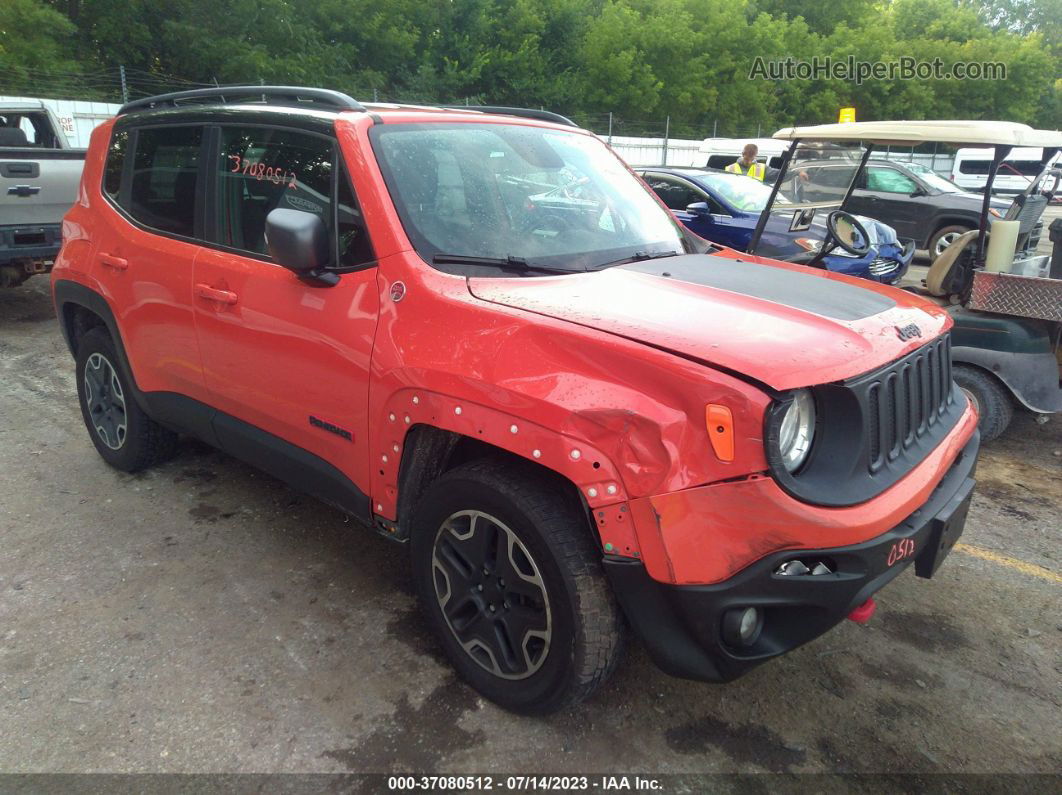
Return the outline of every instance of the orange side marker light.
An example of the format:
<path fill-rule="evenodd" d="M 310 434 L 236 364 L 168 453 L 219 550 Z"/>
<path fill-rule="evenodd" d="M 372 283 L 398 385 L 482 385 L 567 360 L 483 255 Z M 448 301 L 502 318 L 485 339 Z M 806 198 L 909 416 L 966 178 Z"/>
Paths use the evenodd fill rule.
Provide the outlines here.
<path fill-rule="evenodd" d="M 721 461 L 730 462 L 734 460 L 734 433 L 732 412 L 728 407 L 717 404 L 707 404 L 705 413 L 707 430 L 711 444 L 716 455 Z"/>

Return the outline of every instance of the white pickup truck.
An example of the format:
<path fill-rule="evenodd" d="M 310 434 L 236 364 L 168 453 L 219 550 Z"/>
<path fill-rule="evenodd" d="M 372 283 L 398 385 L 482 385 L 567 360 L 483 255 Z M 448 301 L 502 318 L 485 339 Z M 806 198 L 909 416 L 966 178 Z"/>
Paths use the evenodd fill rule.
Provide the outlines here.
<path fill-rule="evenodd" d="M 76 199 L 86 150 L 71 148 L 53 112 L 41 102 L 0 102 L 0 287 L 16 287 L 35 274 L 48 272 L 61 245 L 61 219 Z"/>

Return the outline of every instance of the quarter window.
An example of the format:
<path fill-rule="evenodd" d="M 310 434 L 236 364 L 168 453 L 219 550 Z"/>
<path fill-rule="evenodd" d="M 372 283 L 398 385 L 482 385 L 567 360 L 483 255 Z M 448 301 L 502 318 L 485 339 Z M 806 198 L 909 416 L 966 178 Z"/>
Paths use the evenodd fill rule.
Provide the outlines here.
<path fill-rule="evenodd" d="M 138 130 L 134 167 L 128 210 L 134 219 L 154 229 L 190 237 L 194 234 L 199 159 L 202 139 L 202 128 L 173 126 Z"/>
<path fill-rule="evenodd" d="M 337 222 L 338 256 L 337 262 L 340 267 L 350 267 L 364 264 L 374 260 L 374 255 L 368 236 L 363 216 L 354 194 L 346 168 L 341 163 L 337 180 Z"/>
<path fill-rule="evenodd" d="M 123 130 L 112 134 L 110 145 L 105 166 L 104 179 L 104 192 L 113 199 L 118 199 L 128 141 L 129 133 Z"/>

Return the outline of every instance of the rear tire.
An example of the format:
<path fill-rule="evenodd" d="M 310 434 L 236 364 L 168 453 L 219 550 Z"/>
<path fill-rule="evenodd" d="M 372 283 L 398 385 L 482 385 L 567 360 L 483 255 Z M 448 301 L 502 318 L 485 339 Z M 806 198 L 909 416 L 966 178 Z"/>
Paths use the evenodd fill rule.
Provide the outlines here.
<path fill-rule="evenodd" d="M 522 714 L 547 714 L 578 703 L 599 687 L 613 671 L 620 655 L 624 630 L 622 618 L 601 566 L 601 557 L 581 503 L 556 480 L 529 465 L 484 459 L 460 466 L 433 482 L 415 509 L 411 538 L 411 555 L 414 580 L 424 612 L 457 672 L 485 697 L 510 710 Z"/>
<path fill-rule="evenodd" d="M 955 381 L 971 401 L 979 414 L 979 428 L 982 441 L 991 441 L 1000 436 L 1009 425 L 1013 417 L 1014 406 L 1010 395 L 998 379 L 978 367 L 956 364 L 953 368 L 953 377 Z"/>
<path fill-rule="evenodd" d="M 90 437 L 100 456 L 111 466 L 124 472 L 136 472 L 170 458 L 176 450 L 177 434 L 156 423 L 139 407 L 133 394 L 134 386 L 125 375 L 112 339 L 103 328 L 97 327 L 86 331 L 79 341 L 76 362 L 77 391 L 83 418 Z"/>

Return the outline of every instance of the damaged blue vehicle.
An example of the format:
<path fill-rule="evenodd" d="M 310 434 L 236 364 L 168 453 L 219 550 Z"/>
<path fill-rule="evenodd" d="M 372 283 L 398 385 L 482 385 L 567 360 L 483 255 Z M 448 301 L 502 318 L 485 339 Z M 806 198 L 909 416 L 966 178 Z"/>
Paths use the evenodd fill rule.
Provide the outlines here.
<path fill-rule="evenodd" d="M 747 250 L 757 223 L 770 197 L 771 186 L 747 176 L 709 169 L 658 167 L 637 170 L 639 174 L 682 223 L 700 237 L 739 250 Z M 915 241 L 899 238 L 891 226 L 864 216 L 856 216 L 869 236 L 869 252 L 860 256 L 838 247 L 822 258 L 822 265 L 831 271 L 894 285 L 903 277 L 915 254 Z M 782 214 L 787 199 L 780 194 L 775 201 L 775 214 L 768 218 L 757 251 L 759 255 L 795 262 L 815 257 L 828 237 L 825 219 L 812 217 L 801 223 Z"/>

